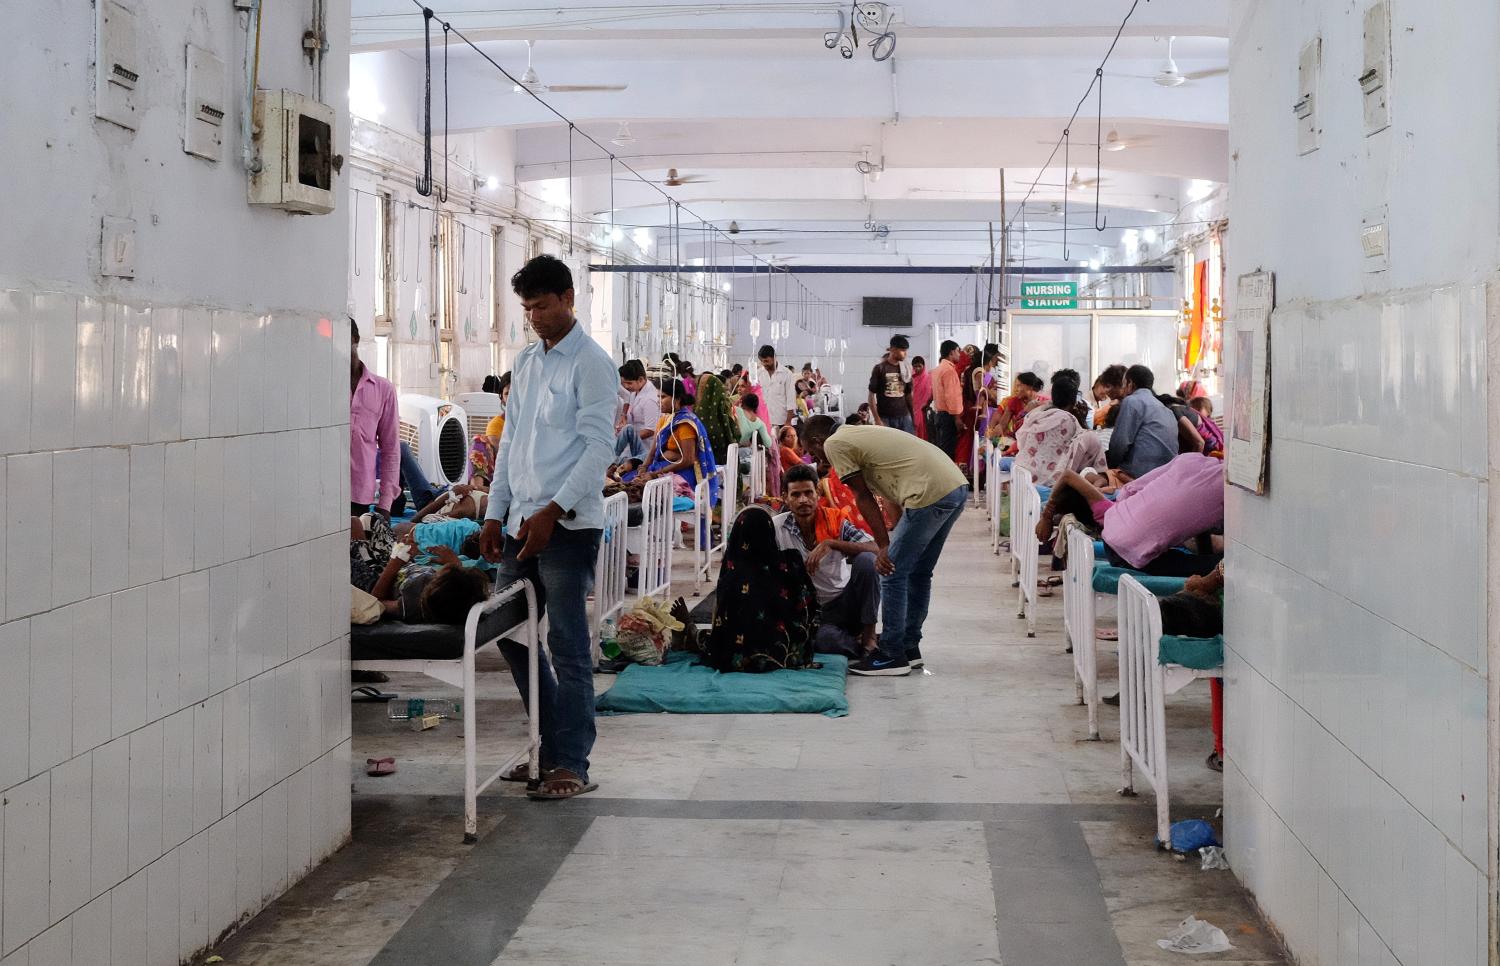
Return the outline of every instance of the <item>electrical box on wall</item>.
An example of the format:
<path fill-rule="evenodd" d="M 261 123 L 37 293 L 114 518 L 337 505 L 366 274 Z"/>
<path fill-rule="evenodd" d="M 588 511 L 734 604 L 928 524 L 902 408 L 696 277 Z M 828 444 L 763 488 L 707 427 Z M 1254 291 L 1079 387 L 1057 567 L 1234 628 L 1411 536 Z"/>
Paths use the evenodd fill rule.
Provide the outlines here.
<path fill-rule="evenodd" d="M 1298 98 L 1292 107 L 1296 118 L 1298 155 L 1306 155 L 1318 149 L 1321 128 L 1318 113 L 1318 92 L 1321 69 L 1321 38 L 1316 38 L 1300 49 L 1298 60 Z"/>
<path fill-rule="evenodd" d="M 133 219 L 105 216 L 102 220 L 101 239 L 101 275 L 114 277 L 133 278 L 135 274 L 135 223 Z"/>
<path fill-rule="evenodd" d="M 95 54 L 95 114 L 99 118 L 135 131 L 137 125 L 135 97 L 142 70 L 139 54 L 136 17 L 132 11 L 115 0 L 98 0 Z"/>
<path fill-rule="evenodd" d="M 1383 205 L 1365 210 L 1362 216 L 1361 235 L 1361 243 L 1365 259 L 1365 272 L 1370 273 L 1386 272 L 1389 267 L 1389 244 L 1388 207 Z"/>
<path fill-rule="evenodd" d="M 1368 136 L 1390 127 L 1389 86 L 1391 67 L 1390 0 L 1380 0 L 1364 12 L 1364 56 L 1362 72 L 1358 79 L 1361 87 L 1363 104 L 1364 132 Z"/>
<path fill-rule="evenodd" d="M 334 210 L 333 178 L 342 166 L 343 157 L 334 153 L 334 109 L 293 91 L 256 91 L 253 115 L 261 171 L 250 174 L 249 202 L 307 214 L 323 214 Z"/>
<path fill-rule="evenodd" d="M 225 74 L 223 61 L 211 52 L 189 43 L 186 47 L 186 97 L 183 144 L 186 153 L 211 161 L 219 161 L 221 154 L 222 130 L 227 111 L 225 95 Z"/>

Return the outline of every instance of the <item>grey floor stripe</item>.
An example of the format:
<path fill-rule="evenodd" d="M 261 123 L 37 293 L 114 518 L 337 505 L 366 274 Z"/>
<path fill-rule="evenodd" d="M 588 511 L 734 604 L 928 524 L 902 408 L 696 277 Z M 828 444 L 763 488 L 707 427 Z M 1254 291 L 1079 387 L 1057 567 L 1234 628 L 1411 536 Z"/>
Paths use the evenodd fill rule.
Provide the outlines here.
<path fill-rule="evenodd" d="M 996 927 L 1002 963 L 1030 966 L 1124 966 L 1124 958 L 1106 907 L 1097 869 L 1077 821 L 1060 817 L 1049 820 L 990 822 L 985 824 L 996 904 Z"/>
<path fill-rule="evenodd" d="M 369 966 L 410 966 L 422 963 L 441 963 L 445 966 L 490 966 L 519 927 L 534 903 L 593 822 L 590 816 L 562 813 L 555 804 L 525 803 L 532 807 L 508 814 L 493 831 L 474 846 L 472 854 L 451 873 L 378 954 Z"/>
<path fill-rule="evenodd" d="M 710 801 L 663 799 L 611 799 L 591 795 L 542 807 L 556 814 L 648 818 L 713 819 L 761 819 L 926 821 L 964 821 L 997 822 L 1024 820 L 1063 819 L 1070 822 L 1139 820 L 1149 825 L 1155 818 L 1148 799 L 1146 805 L 1121 803 L 1089 804 L 1034 804 L 831 802 L 748 801 Z M 540 806 L 519 797 L 481 799 L 480 808 L 505 812 L 533 812 Z M 1219 805 L 1174 804 L 1173 809 L 1183 815 L 1212 815 Z"/>
<path fill-rule="evenodd" d="M 509 942 L 548 883 L 597 817 L 721 820 L 764 819 L 908 821 L 976 821 L 984 824 L 996 904 L 996 930 L 1003 962 L 1020 966 L 1124 966 L 1124 959 L 1107 910 L 1097 869 L 1078 822 L 1149 819 L 1150 812 L 1128 804 L 990 804 L 700 801 L 588 798 L 544 805 L 517 798 L 488 798 L 480 806 L 503 813 L 502 820 L 396 933 L 370 966 L 405 966 L 438 958 L 448 966 L 490 966 Z"/>

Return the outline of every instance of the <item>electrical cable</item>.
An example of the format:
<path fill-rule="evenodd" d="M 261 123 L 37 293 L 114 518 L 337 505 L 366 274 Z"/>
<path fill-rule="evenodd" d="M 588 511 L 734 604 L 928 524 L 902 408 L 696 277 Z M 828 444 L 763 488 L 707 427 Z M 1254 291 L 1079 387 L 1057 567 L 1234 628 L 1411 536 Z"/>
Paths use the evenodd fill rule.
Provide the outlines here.
<path fill-rule="evenodd" d="M 431 192 L 430 178 L 430 21 L 436 18 L 443 27 L 445 34 L 449 31 L 511 82 L 517 90 L 525 93 L 559 120 L 568 125 L 571 133 L 577 125 L 503 67 L 449 21 L 438 18 L 432 8 L 424 5 L 420 0 L 412 0 L 413 4 L 421 10 L 424 18 L 424 31 L 428 36 L 426 116 L 425 124 L 428 150 L 428 191 L 423 192 L 419 181 L 418 191 L 425 196 Z M 607 156 L 618 163 L 643 184 L 649 186 L 675 207 L 680 220 L 681 210 L 687 210 L 688 215 L 726 238 L 731 244 L 735 244 L 724 231 L 683 205 L 660 187 L 622 160 L 586 131 L 578 131 L 582 136 Z M 762 260 L 752 252 L 745 250 L 752 260 Z M 812 294 L 799 280 L 792 279 L 797 285 Z M 805 329 L 805 324 L 799 320 L 798 326 Z"/>

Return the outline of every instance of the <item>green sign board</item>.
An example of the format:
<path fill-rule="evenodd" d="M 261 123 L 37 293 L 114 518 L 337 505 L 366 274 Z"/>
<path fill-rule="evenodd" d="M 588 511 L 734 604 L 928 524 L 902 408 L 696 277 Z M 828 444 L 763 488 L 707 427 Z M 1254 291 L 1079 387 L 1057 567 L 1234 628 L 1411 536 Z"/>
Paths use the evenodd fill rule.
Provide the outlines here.
<path fill-rule="evenodd" d="M 1078 305 L 1077 282 L 1071 281 L 1041 281 L 1039 282 L 1023 282 L 1021 286 L 1021 309 L 1076 309 Z"/>

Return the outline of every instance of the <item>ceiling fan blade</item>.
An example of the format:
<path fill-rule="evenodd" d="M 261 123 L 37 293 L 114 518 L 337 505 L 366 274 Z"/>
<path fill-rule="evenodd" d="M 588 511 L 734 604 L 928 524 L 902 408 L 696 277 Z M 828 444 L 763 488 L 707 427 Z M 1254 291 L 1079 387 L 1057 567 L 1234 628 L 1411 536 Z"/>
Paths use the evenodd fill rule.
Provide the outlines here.
<path fill-rule="evenodd" d="M 553 85 L 544 85 L 544 90 L 551 93 L 603 92 L 623 91 L 628 88 L 629 84 L 612 84 L 606 85 L 602 84 L 590 85 Z"/>
<path fill-rule="evenodd" d="M 677 182 L 681 184 L 702 183 L 709 183 L 717 180 L 700 176 L 687 176 L 677 179 Z"/>
<path fill-rule="evenodd" d="M 1190 80 L 1198 80 L 1227 75 L 1229 71 L 1229 67 L 1223 67 L 1214 69 L 1192 72 L 1188 72 L 1182 75 Z"/>

